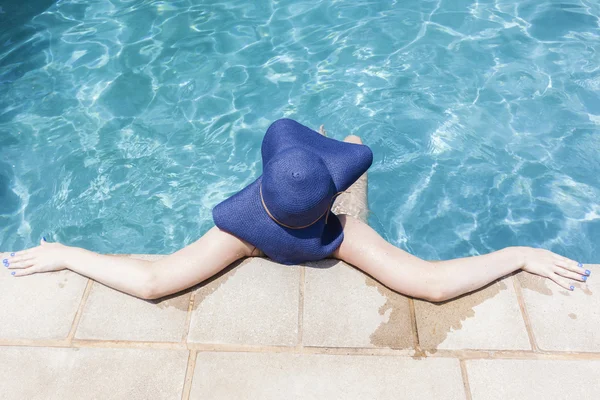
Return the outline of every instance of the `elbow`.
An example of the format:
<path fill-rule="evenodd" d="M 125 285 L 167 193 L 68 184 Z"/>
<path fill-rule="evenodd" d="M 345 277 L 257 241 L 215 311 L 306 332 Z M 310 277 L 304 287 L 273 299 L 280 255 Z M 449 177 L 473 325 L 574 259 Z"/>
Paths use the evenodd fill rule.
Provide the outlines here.
<path fill-rule="evenodd" d="M 440 271 L 434 265 L 430 265 L 430 270 L 428 275 L 427 284 L 423 288 L 422 295 L 418 297 L 420 297 L 424 300 L 435 303 L 443 302 L 448 300 L 453 297 L 450 292 L 448 287 L 448 283 L 443 277 Z"/>
<path fill-rule="evenodd" d="M 163 297 L 156 292 L 151 290 L 146 289 L 142 289 L 138 295 L 137 297 L 138 297 L 144 300 L 155 300 L 161 297 Z"/>
<path fill-rule="evenodd" d="M 443 302 L 449 299 L 449 297 L 442 289 L 438 287 L 434 288 L 433 287 L 428 289 L 423 297 L 424 300 L 435 303 Z"/>
<path fill-rule="evenodd" d="M 159 281 L 156 275 L 153 271 L 149 271 L 145 278 L 140 283 L 138 290 L 137 297 L 146 300 L 154 300 L 159 298 L 163 296 Z"/>

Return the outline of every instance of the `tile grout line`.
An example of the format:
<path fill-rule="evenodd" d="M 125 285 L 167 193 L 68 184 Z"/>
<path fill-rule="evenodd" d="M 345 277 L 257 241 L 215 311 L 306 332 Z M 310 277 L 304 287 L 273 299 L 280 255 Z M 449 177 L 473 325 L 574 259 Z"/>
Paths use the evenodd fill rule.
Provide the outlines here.
<path fill-rule="evenodd" d="M 468 378 L 467 368 L 466 367 L 466 363 L 464 359 L 459 359 L 460 366 L 463 383 L 465 392 L 466 400 L 472 400 L 472 395 Z"/>
<path fill-rule="evenodd" d="M 530 350 L 526 351 L 520 350 L 483 350 L 464 349 L 460 350 L 440 350 L 427 354 L 427 357 L 432 358 L 440 357 L 447 358 L 456 358 L 468 360 L 473 359 L 487 359 L 491 360 L 498 359 L 540 360 L 600 360 L 600 353 L 576 352 L 571 352 L 543 351 L 535 352 Z"/>
<path fill-rule="evenodd" d="M 82 295 L 79 306 L 76 313 L 74 318 L 72 324 L 70 331 L 66 339 L 70 346 L 72 342 L 81 319 L 84 308 L 91 291 L 94 281 L 88 278 L 87 281 L 86 286 Z"/>
<path fill-rule="evenodd" d="M 408 298 L 409 306 L 409 312 L 411 323 L 411 329 L 413 337 L 413 346 L 416 356 L 424 356 L 425 354 L 421 348 L 419 339 L 417 322 L 416 319 L 416 311 L 414 302 L 414 298 Z"/>
<path fill-rule="evenodd" d="M 191 348 L 189 351 L 188 361 L 184 381 L 184 385 L 183 387 L 181 400 L 189 400 L 189 398 L 192 386 L 192 382 L 195 369 L 196 362 L 197 356 L 197 351 Z"/>
<path fill-rule="evenodd" d="M 515 274 L 511 278 L 513 282 L 513 286 L 516 294 L 517 300 L 526 329 L 532 350 L 535 352 L 539 352 L 540 350 L 537 344 L 529 316 L 526 306 L 521 286 Z"/>
<path fill-rule="evenodd" d="M 0 339 L 0 347 L 41 347 L 110 348 L 114 349 L 125 348 L 167 349 L 174 350 L 193 350 L 197 352 L 259 352 L 339 355 L 384 356 L 414 357 L 411 351 L 386 348 L 358 347 L 326 347 L 310 346 L 299 348 L 295 346 L 279 346 L 251 345 L 187 343 L 171 342 L 145 342 L 117 340 L 75 339 L 70 343 L 63 339 Z M 430 353 L 424 350 L 422 356 L 428 358 L 451 358 L 468 360 L 473 359 L 487 359 L 554 360 L 600 360 L 600 352 L 571 352 L 541 351 L 537 352 L 518 350 L 488 350 L 482 349 L 464 350 L 436 350 Z"/>
<path fill-rule="evenodd" d="M 177 342 L 150 341 L 146 342 L 140 341 L 114 340 L 81 339 L 74 339 L 71 343 L 71 347 L 84 348 L 111 348 L 115 349 L 120 348 L 127 348 L 134 349 L 138 348 L 147 349 L 159 349 L 182 350 L 187 350 L 188 348 L 185 343 Z M 22 346 L 28 346 L 31 344 L 19 344 Z"/>
<path fill-rule="evenodd" d="M 191 324 L 191 320 L 192 316 L 193 308 L 195 304 L 196 292 L 196 290 L 195 290 L 191 292 L 188 307 L 185 323 L 184 333 L 183 334 L 181 342 L 185 344 L 187 341 Z"/>
<path fill-rule="evenodd" d="M 305 267 L 300 265 L 299 295 L 298 314 L 298 324 L 297 347 L 302 350 L 303 344 L 303 318 L 304 306 L 305 284 Z"/>

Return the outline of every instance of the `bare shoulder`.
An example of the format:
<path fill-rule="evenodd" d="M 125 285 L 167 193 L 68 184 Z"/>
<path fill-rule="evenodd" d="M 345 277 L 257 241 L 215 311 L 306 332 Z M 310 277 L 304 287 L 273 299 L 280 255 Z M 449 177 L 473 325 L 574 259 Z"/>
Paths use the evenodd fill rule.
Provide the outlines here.
<path fill-rule="evenodd" d="M 205 237 L 209 240 L 219 245 L 220 248 L 227 249 L 227 251 L 236 253 L 246 257 L 259 256 L 264 253 L 248 242 L 234 235 L 215 226 L 214 226 L 206 233 Z"/>

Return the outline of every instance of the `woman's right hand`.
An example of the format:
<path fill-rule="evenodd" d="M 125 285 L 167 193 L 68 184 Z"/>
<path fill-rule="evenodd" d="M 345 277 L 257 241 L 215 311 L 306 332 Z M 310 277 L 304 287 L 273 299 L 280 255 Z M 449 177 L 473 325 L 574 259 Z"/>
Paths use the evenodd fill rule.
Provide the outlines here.
<path fill-rule="evenodd" d="M 575 290 L 569 279 L 575 280 L 580 282 L 584 282 L 590 277 L 590 271 L 583 267 L 581 263 L 562 256 L 546 249 L 527 247 L 518 247 L 522 261 L 522 269 L 527 272 L 551 279 L 560 286 L 568 290 Z"/>

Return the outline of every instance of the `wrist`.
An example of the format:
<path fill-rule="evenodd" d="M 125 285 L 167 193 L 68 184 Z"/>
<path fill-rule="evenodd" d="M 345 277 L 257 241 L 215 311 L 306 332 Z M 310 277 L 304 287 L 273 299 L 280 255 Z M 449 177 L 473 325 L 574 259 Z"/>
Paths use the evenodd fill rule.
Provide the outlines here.
<path fill-rule="evenodd" d="M 525 267 L 527 260 L 526 251 L 528 248 L 524 246 L 513 246 L 508 248 L 510 249 L 510 250 L 515 261 L 515 262 L 519 269 L 521 269 Z"/>
<path fill-rule="evenodd" d="M 64 265 L 68 270 L 73 270 L 77 263 L 77 259 L 79 259 L 83 250 L 82 248 L 67 246 L 65 244 L 63 251 L 64 261 Z"/>

